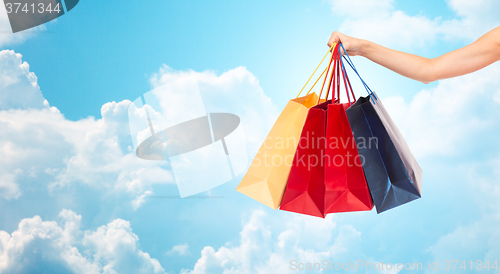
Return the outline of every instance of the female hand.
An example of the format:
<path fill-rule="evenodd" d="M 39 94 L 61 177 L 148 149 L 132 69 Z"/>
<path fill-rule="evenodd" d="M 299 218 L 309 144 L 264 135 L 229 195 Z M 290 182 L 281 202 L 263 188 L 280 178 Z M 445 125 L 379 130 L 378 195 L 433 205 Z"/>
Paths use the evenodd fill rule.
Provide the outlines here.
<path fill-rule="evenodd" d="M 329 41 L 328 44 L 329 48 L 334 43 L 342 43 L 344 48 L 347 52 L 347 54 L 351 56 L 362 55 L 362 50 L 364 42 L 364 40 L 348 36 L 336 31 L 334 32 L 333 32 Z"/>

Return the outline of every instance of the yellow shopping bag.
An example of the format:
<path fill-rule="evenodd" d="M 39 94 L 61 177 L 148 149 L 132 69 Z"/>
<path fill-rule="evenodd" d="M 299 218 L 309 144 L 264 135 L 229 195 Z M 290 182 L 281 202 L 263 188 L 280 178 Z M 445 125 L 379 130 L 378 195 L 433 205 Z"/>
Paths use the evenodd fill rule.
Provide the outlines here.
<path fill-rule="evenodd" d="M 294 157 L 309 108 L 313 107 L 324 100 L 318 100 L 318 95 L 315 93 L 309 93 L 318 81 L 316 81 L 309 91 L 305 96 L 290 100 L 278 118 L 254 159 L 247 173 L 242 180 L 236 190 L 274 209 L 278 209 L 284 192 Z M 319 80 L 326 70 L 325 69 L 318 79 Z M 328 56 L 328 51 L 322 61 Z M 319 64 L 313 74 L 319 69 Z M 306 83 L 305 87 L 313 75 L 309 79 Z M 329 53 L 333 47 L 335 46 L 331 46 Z"/>
<path fill-rule="evenodd" d="M 279 208 L 288 177 L 293 159 L 307 114 L 309 108 L 316 105 L 318 97 L 315 92 L 311 94 L 289 101 L 275 123 L 252 163 L 247 173 L 242 180 L 236 190 L 274 209 Z"/>

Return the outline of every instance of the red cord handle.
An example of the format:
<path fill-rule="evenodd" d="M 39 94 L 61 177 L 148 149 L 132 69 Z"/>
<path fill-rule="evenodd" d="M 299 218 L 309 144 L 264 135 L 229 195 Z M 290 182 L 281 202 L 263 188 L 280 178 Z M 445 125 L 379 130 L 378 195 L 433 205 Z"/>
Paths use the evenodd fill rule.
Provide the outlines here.
<path fill-rule="evenodd" d="M 328 74 L 330 72 L 330 68 L 333 62 L 333 69 L 332 69 L 326 93 L 326 101 L 332 88 L 332 102 L 333 104 L 336 100 L 340 101 L 340 86 L 341 78 L 340 74 L 342 73 L 343 83 L 344 81 L 344 87 L 346 91 L 347 98 L 349 102 L 349 105 L 352 105 L 356 100 L 351 84 L 344 66 L 342 60 L 342 56 L 340 52 L 340 46 L 336 46 L 332 55 L 329 65 L 327 69 L 327 73 L 325 76 L 324 82 L 320 94 L 321 98 L 322 90 L 325 85 Z M 351 101 L 350 91 L 352 96 L 353 101 Z M 335 94 L 335 88 L 336 90 L 336 97 Z"/>

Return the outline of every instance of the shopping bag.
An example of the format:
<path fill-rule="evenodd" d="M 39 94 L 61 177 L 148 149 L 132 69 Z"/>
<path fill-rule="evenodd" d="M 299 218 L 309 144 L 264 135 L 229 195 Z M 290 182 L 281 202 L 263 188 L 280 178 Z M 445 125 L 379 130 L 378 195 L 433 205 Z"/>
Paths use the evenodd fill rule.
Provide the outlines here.
<path fill-rule="evenodd" d="M 381 100 L 378 100 L 378 96 L 376 92 L 372 91 L 376 103 L 372 105 L 379 116 L 383 124 L 395 146 L 398 153 L 402 160 L 410 178 L 418 192 L 421 196 L 422 180 L 422 170 L 411 151 L 409 147 L 401 133 L 392 119 L 389 115 L 384 106 Z"/>
<path fill-rule="evenodd" d="M 404 139 L 394 123 L 385 110 L 379 97 L 369 89 L 365 82 L 360 78 L 367 89 L 369 96 L 361 98 L 347 110 L 347 116 L 351 125 L 352 132 L 355 138 L 359 153 L 363 159 L 363 166 L 366 178 L 377 212 L 380 213 L 421 197 L 421 186 L 422 172 Z M 346 59 L 349 63 L 359 76 L 354 66 L 350 60 Z"/>
<path fill-rule="evenodd" d="M 369 191 L 361 161 L 352 133 L 350 124 L 347 118 L 346 109 L 354 103 L 355 97 L 354 93 L 350 85 L 347 74 L 343 65 L 340 50 L 341 44 L 339 44 L 337 51 L 337 74 L 336 83 L 337 97 L 340 102 L 340 83 L 343 82 L 347 97 L 348 103 L 341 103 L 335 102 L 328 105 L 327 114 L 327 118 L 326 137 L 327 141 L 325 153 L 325 213 L 329 213 L 355 211 L 370 211 L 373 207 L 373 202 Z M 350 88 L 352 99 L 349 93 L 348 88 Z M 342 74 L 343 81 L 339 78 Z"/>
<path fill-rule="evenodd" d="M 279 209 L 319 217 L 325 217 L 324 210 L 324 194 L 325 190 L 324 183 L 324 170 L 323 159 L 325 147 L 326 114 L 324 108 L 316 106 L 309 109 L 307 116 L 293 161 L 283 198 Z M 335 59 L 336 45 L 331 58 L 326 69 L 320 76 L 316 82 L 320 79 L 325 71 L 326 72 L 320 94 L 322 93 L 332 62 Z"/>
<path fill-rule="evenodd" d="M 298 213 L 320 217 L 325 217 L 327 213 L 372 210 L 373 204 L 360 161 L 345 112 L 349 104 L 332 103 L 331 100 L 310 109 L 302 133 L 287 183 L 280 209 Z"/>
<path fill-rule="evenodd" d="M 324 181 L 324 171 L 323 158 L 325 147 L 325 122 L 326 117 L 325 110 L 320 107 L 316 106 L 309 110 L 293 161 L 282 202 L 279 210 L 284 210 L 298 213 L 320 217 L 325 217 L 324 210 L 324 196 L 325 192 Z"/>
<path fill-rule="evenodd" d="M 334 103 L 328 105 L 326 134 L 327 144 L 325 152 L 325 213 L 329 213 L 355 211 L 370 211 L 373 207 L 373 203 L 367 183 L 362 165 L 362 160 L 358 153 L 357 147 L 351 129 L 351 125 L 346 115 L 346 111 L 351 103 Z"/>
<path fill-rule="evenodd" d="M 249 169 L 236 190 L 274 209 L 279 208 L 288 177 L 292 162 L 307 115 L 308 109 L 316 104 L 318 97 L 314 92 L 305 96 L 290 100 L 278 118 L 254 159 Z"/>
<path fill-rule="evenodd" d="M 337 99 L 331 100 L 313 107 L 309 111 L 294 159 L 280 209 L 324 218 L 326 213 L 348 211 L 369 210 L 373 207 L 361 166 L 354 168 L 348 167 L 346 163 L 341 163 L 336 166 L 330 160 L 349 153 L 357 156 L 356 148 L 342 148 L 328 147 L 329 138 L 349 138 L 350 128 L 345 113 L 345 109 L 349 104 L 338 104 L 339 93 L 337 92 Z M 335 80 L 335 73 L 337 73 L 337 91 L 339 90 L 339 56 L 338 48 L 335 48 L 327 70 L 327 75 L 333 60 L 333 67 L 328 86 L 326 98 L 327 98 L 332 84 Z M 343 127 L 347 125 L 347 130 Z M 327 77 L 325 74 L 325 82 Z"/>
<path fill-rule="evenodd" d="M 378 213 L 388 210 L 416 199 L 420 198 L 419 183 L 421 176 L 421 171 L 417 164 L 409 173 L 402 159 L 378 112 L 374 107 L 382 101 L 375 99 L 375 96 L 362 97 L 346 111 L 350 122 L 352 131 L 358 145 L 358 151 L 363 157 L 365 162 L 363 166 L 368 184 Z M 397 139 L 401 145 L 402 139 Z M 419 176 L 419 182 L 415 179 Z"/>

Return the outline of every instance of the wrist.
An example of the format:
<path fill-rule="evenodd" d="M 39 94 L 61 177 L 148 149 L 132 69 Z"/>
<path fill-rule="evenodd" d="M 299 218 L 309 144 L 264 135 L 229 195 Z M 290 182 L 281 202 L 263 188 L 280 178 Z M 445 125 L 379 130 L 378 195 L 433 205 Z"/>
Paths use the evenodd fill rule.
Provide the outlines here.
<path fill-rule="evenodd" d="M 370 41 L 362 39 L 360 39 L 359 55 L 365 57 L 371 52 L 372 44 Z"/>

